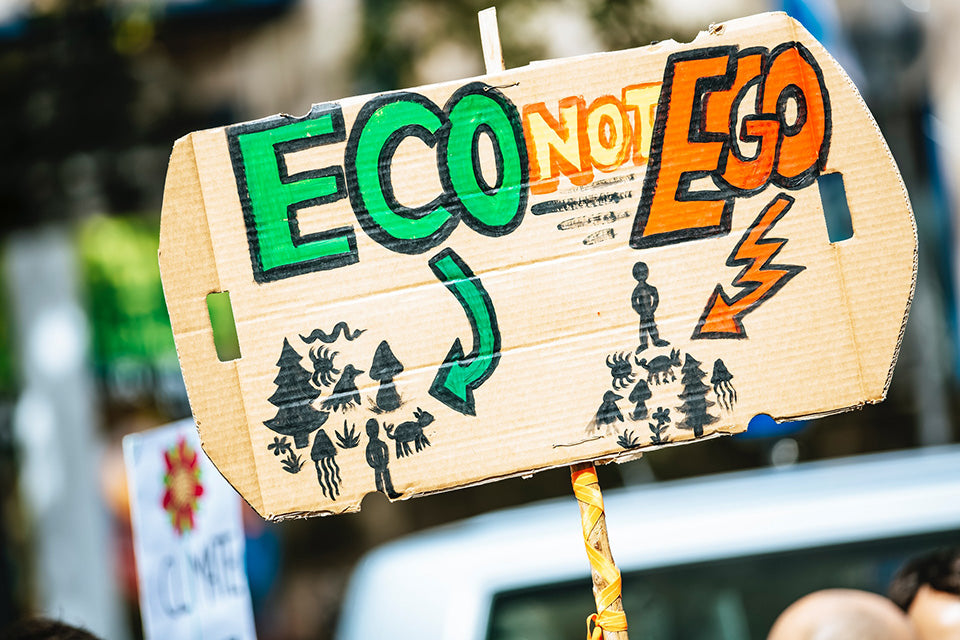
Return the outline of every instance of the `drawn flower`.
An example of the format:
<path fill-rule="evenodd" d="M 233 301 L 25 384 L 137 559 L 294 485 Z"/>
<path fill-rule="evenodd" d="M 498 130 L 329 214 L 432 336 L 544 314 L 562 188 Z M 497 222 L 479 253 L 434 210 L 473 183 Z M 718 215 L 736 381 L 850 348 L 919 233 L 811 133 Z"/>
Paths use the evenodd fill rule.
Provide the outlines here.
<path fill-rule="evenodd" d="M 162 508 L 169 513 L 172 526 L 179 536 L 194 528 L 194 515 L 197 509 L 198 498 L 203 495 L 204 489 L 201 483 L 201 472 L 197 453 L 189 446 L 184 438 L 180 438 L 176 445 L 164 452 L 166 470 L 163 481 L 166 489 L 162 498 Z"/>
<path fill-rule="evenodd" d="M 267 445 L 268 450 L 272 450 L 275 456 L 279 456 L 291 451 L 289 443 L 286 438 L 280 438 L 279 436 L 275 436 L 272 444 Z"/>
<path fill-rule="evenodd" d="M 670 408 L 665 408 L 659 407 L 657 411 L 652 414 L 653 419 L 657 421 L 660 425 L 670 422 Z"/>

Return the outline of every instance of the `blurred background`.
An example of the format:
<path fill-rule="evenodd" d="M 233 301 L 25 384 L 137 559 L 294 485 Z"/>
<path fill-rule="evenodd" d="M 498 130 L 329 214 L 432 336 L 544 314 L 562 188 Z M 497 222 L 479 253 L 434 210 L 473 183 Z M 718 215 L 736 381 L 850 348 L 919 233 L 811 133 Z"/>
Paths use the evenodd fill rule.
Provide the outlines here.
<path fill-rule="evenodd" d="M 0 278 L 0 627 L 32 612 L 85 621 L 106 638 L 137 638 L 141 635 L 120 441 L 123 435 L 190 416 L 158 277 L 157 254 L 160 209 L 166 164 L 173 141 L 188 132 L 283 112 L 302 114 L 315 102 L 472 76 L 483 72 L 476 13 L 491 0 L 416 0 L 1 0 L 0 11 Z M 920 235 L 919 281 L 899 361 L 887 402 L 842 415 L 789 425 L 754 424 L 746 435 L 651 453 L 638 462 L 600 468 L 603 488 L 872 452 L 926 447 L 958 441 L 960 358 L 958 320 L 957 204 L 960 200 L 960 37 L 960 3 L 950 0 L 503 0 L 497 4 L 506 67 L 536 60 L 640 46 L 665 39 L 688 40 L 712 22 L 768 10 L 786 10 L 800 20 L 840 60 L 857 84 L 892 149 L 911 195 Z M 364 551 L 400 535 L 508 505 L 570 494 L 569 473 L 560 471 L 394 504 L 373 498 L 358 515 L 270 524 L 247 512 L 248 564 L 260 638 L 282 640 L 331 638 L 349 574 Z"/>

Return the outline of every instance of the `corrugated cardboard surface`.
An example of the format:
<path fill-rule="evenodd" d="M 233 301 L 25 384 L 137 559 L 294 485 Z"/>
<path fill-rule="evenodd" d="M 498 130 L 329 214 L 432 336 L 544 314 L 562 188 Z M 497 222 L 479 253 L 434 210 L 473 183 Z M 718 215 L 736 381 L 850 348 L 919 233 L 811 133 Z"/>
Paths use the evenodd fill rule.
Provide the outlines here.
<path fill-rule="evenodd" d="M 698 360 L 713 422 L 702 436 L 741 431 L 758 412 L 781 418 L 830 413 L 884 398 L 914 285 L 916 234 L 909 202 L 896 166 L 874 122 L 848 77 L 811 36 L 783 14 L 766 14 L 727 23 L 687 44 L 667 43 L 631 50 L 535 64 L 478 79 L 497 88 L 518 107 L 541 101 L 556 118 L 560 99 L 581 95 L 588 105 L 600 95 L 620 96 L 624 86 L 662 82 L 667 56 L 677 51 L 724 45 L 775 48 L 785 42 L 800 41 L 819 63 L 830 96 L 832 137 L 823 173 L 842 173 L 854 229 L 853 238 L 830 244 L 816 182 L 797 191 L 768 187 L 735 201 L 729 234 L 639 250 L 629 245 L 646 168 L 629 162 L 610 174 L 595 169 L 593 183 L 577 188 L 561 175 L 557 192 L 530 196 L 521 224 L 507 236 L 485 237 L 461 222 L 443 243 L 418 255 L 393 252 L 370 238 L 360 226 L 348 198 L 298 213 L 302 234 L 347 226 L 355 228 L 358 263 L 261 283 L 255 281 L 242 207 L 224 129 L 196 132 L 175 143 L 163 206 L 160 259 L 165 291 L 190 400 L 208 456 L 251 505 L 266 518 L 356 510 L 365 494 L 376 490 L 375 471 L 367 459 L 366 421 L 376 419 L 389 454 L 388 469 L 395 491 L 409 497 L 581 461 L 633 456 L 652 445 L 653 414 L 659 407 L 671 410 L 664 434 L 672 445 L 694 440 L 694 431 L 682 428 L 685 385 L 682 365 L 648 381 L 647 417 L 634 421 L 628 394 L 648 372 L 639 365 L 678 350 L 679 361 Z M 305 376 L 312 374 L 311 347 L 329 348 L 341 376 L 346 364 L 367 372 L 377 346 L 385 339 L 405 369 L 395 380 L 403 406 L 382 414 L 373 410 L 379 383 L 363 373 L 355 378 L 362 405 L 332 412 L 322 429 L 332 441 L 350 427 L 360 436 L 357 447 L 341 448 L 314 464 L 310 446 L 291 450 L 305 462 L 297 474 L 284 471 L 272 445 L 278 435 L 265 426 L 279 411 L 268 399 L 277 391 L 278 360 L 285 338 L 300 357 Z M 767 236 L 787 240 L 773 262 L 805 268 L 743 317 L 746 339 L 692 339 L 693 330 L 717 284 L 732 296 L 740 290 L 732 284 L 741 269 L 726 263 L 750 225 L 779 192 L 796 200 Z M 494 306 L 500 332 L 500 358 L 495 370 L 475 391 L 475 416 L 454 410 L 427 393 L 455 339 L 469 352 L 474 339 L 463 307 L 429 267 L 428 260 L 446 247 L 453 250 L 478 278 Z M 435 151 L 414 139 L 401 143 L 391 168 L 399 201 L 422 205 L 440 190 Z M 242 357 L 232 362 L 217 361 L 204 296 L 215 291 L 230 291 Z M 660 300 L 654 316 L 660 337 L 671 344 L 637 352 L 639 317 L 631 306 L 636 262 L 645 263 Z M 414 421 L 419 408 L 435 418 L 421 429 L 429 444 L 400 457 L 384 426 Z M 533 215 L 529 207 L 548 200 L 583 198 L 618 193 L 622 200 L 579 210 Z M 343 164 L 345 142 L 314 147 L 291 172 Z M 309 345 L 301 338 L 316 329 L 329 333 L 340 321 L 362 335 Z M 415 89 L 441 107 L 467 80 Z M 623 421 L 596 425 L 605 394 L 614 391 Z M 368 96 L 339 101 L 348 134 Z M 718 358 L 729 372 L 737 400 L 711 382 Z M 616 221 L 582 226 L 562 221 L 612 211 Z M 331 461 L 337 463 L 336 500 L 320 490 Z M 625 360 L 632 374 L 614 385 L 610 367 Z M 326 386 L 312 406 L 319 411 L 333 388 Z M 688 161 L 664 155 L 662 163 Z"/>

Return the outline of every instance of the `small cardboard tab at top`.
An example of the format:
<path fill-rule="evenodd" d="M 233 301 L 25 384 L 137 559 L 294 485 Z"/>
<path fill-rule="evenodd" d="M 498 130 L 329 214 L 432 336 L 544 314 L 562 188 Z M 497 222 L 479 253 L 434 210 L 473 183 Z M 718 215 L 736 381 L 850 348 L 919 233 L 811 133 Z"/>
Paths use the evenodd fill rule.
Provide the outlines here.
<path fill-rule="evenodd" d="M 280 116 L 189 135 L 175 143 L 161 215 L 161 272 L 185 381 L 206 452 L 255 510 L 269 518 L 355 510 L 369 491 L 405 498 L 584 461 L 626 459 L 646 450 L 743 430 L 756 413 L 792 418 L 836 412 L 884 398 L 914 287 L 917 234 L 903 182 L 873 119 L 844 71 L 804 29 L 783 14 L 764 14 L 727 23 L 693 40 L 542 63 L 467 80 L 316 105 L 305 117 Z M 229 291 L 242 357 L 218 361 L 206 309 L 207 293 Z M 831 241 L 825 216 L 841 198 L 853 235 Z"/>

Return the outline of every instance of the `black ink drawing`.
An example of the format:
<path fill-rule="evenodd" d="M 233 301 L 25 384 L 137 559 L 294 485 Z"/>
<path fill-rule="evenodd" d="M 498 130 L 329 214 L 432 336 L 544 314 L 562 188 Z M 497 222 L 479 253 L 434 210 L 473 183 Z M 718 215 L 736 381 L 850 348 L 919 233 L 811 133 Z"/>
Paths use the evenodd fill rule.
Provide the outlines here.
<path fill-rule="evenodd" d="M 594 421 L 588 428 L 588 433 L 595 428 L 599 429 L 605 427 L 609 430 L 611 425 L 615 424 L 618 421 L 623 423 L 623 417 L 616 403 L 623 397 L 612 391 L 606 391 L 601 404 L 596 413 Z"/>
<path fill-rule="evenodd" d="M 366 431 L 369 440 L 366 450 L 366 463 L 374 470 L 376 489 L 391 499 L 401 498 L 401 493 L 396 492 L 392 484 L 390 473 L 388 468 L 389 460 L 389 447 L 379 437 L 379 426 L 376 419 L 370 418 L 366 424 Z"/>
<path fill-rule="evenodd" d="M 298 473 L 302 468 L 304 463 L 300 455 L 296 454 L 291 450 L 288 453 L 287 457 L 283 460 L 281 465 L 284 471 L 293 474 Z"/>
<path fill-rule="evenodd" d="M 533 215 L 541 215 L 562 212 L 577 211 L 589 207 L 596 207 L 615 204 L 632 196 L 632 191 L 613 192 L 592 196 L 562 200 L 554 200 L 546 201 L 532 205 L 530 210 Z"/>
<path fill-rule="evenodd" d="M 632 216 L 635 212 L 631 211 L 621 212 L 615 212 L 611 212 L 575 217 L 562 221 L 557 225 L 557 229 L 562 231 L 604 224 L 614 223 L 621 219 Z"/>
<path fill-rule="evenodd" d="M 631 449 L 639 447 L 641 443 L 637 437 L 634 434 L 632 430 L 625 430 L 617 439 L 617 444 L 624 449 Z"/>
<path fill-rule="evenodd" d="M 267 445 L 268 450 L 272 451 L 276 457 L 291 451 L 290 444 L 286 437 L 275 436 L 272 443 Z"/>
<path fill-rule="evenodd" d="M 329 387 L 333 382 L 333 375 L 340 373 L 339 369 L 335 368 L 334 359 L 340 352 L 332 352 L 326 348 L 311 348 L 309 354 L 313 364 L 314 372 L 311 378 L 311 382 L 318 388 L 322 386 Z"/>
<path fill-rule="evenodd" d="M 347 323 L 342 321 L 337 323 L 329 334 L 317 328 L 307 336 L 300 336 L 303 341 L 310 344 L 319 340 L 326 344 L 330 344 L 336 341 L 342 333 L 346 340 L 353 341 L 362 334 L 366 330 L 356 330 L 351 333 Z"/>
<path fill-rule="evenodd" d="M 272 451 L 276 457 L 286 454 L 286 456 L 281 463 L 282 469 L 292 474 L 299 472 L 303 465 L 303 463 L 300 456 L 294 453 L 286 437 L 281 438 L 275 435 L 273 442 L 267 445 L 268 450 Z"/>
<path fill-rule="evenodd" d="M 614 229 L 610 228 L 596 231 L 589 234 L 582 240 L 582 244 L 589 246 L 595 245 L 616 238 Z"/>
<path fill-rule="evenodd" d="M 387 341 L 381 341 L 376 350 L 369 371 L 369 377 L 380 383 L 376 398 L 376 408 L 380 413 L 394 411 L 400 407 L 401 401 L 393 379 L 403 371 L 403 367 L 392 351 Z"/>
<path fill-rule="evenodd" d="M 322 426 L 330 415 L 324 411 L 318 411 L 311 406 L 313 401 L 319 397 L 320 392 L 310 384 L 311 373 L 301 366 L 301 356 L 293 348 L 285 337 L 277 365 L 280 370 L 274 381 L 277 388 L 268 401 L 279 409 L 274 418 L 264 421 L 265 426 L 275 432 L 293 438 L 295 447 L 299 449 L 308 446 L 310 434 Z"/>
<path fill-rule="evenodd" d="M 670 423 L 669 408 L 658 407 L 657 411 L 653 413 L 652 418 L 656 420 L 656 424 L 648 423 L 648 425 L 652 435 L 651 440 L 651 444 L 665 444 L 669 442 L 669 437 L 665 435 L 667 429 L 667 425 Z"/>
<path fill-rule="evenodd" d="M 359 443 L 360 437 L 359 433 L 355 430 L 353 426 L 349 426 L 345 419 L 343 432 L 335 432 L 340 449 L 349 449 L 357 447 Z"/>
<path fill-rule="evenodd" d="M 719 421 L 721 416 L 710 413 L 710 408 L 718 404 L 725 411 L 731 411 L 737 400 L 737 392 L 732 383 L 734 377 L 721 359 L 715 360 L 709 382 L 717 402 L 707 398 L 711 390 L 700 362 L 692 355 L 670 347 L 670 342 L 659 337 L 654 319 L 659 302 L 658 291 L 646 281 L 649 274 L 646 263 L 636 262 L 633 267 L 633 274 L 638 283 L 631 296 L 631 306 L 640 317 L 639 347 L 630 346 L 607 355 L 605 362 L 610 374 L 608 389 L 587 428 L 587 433 L 596 437 L 617 436 L 617 444 L 624 449 L 671 443 L 671 437 L 667 435 L 673 409 L 677 427 L 693 431 L 695 438 L 703 438 L 706 427 Z M 647 423 L 652 437 L 647 441 L 637 436 L 637 423 L 619 432 L 617 423 L 626 422 L 617 401 L 623 400 L 622 391 L 633 385 L 627 397 L 632 406 L 627 415 L 631 423 L 646 421 L 650 412 L 649 406 L 658 406 Z M 559 446 L 576 446 L 584 442 L 560 444 Z M 641 370 L 646 370 L 645 380 Z"/>
<path fill-rule="evenodd" d="M 323 495 L 331 499 L 336 499 L 340 493 L 339 488 L 341 481 L 340 470 L 335 458 L 337 454 L 336 448 L 324 430 L 320 429 L 317 433 L 311 451 L 311 457 L 315 464 L 319 484 Z"/>
<path fill-rule="evenodd" d="M 695 437 L 703 437 L 703 427 L 715 422 L 719 419 L 708 412 L 708 408 L 716 403 L 707 400 L 706 396 L 710 388 L 702 382 L 707 375 L 700 367 L 701 363 L 694 358 L 688 353 L 683 365 L 681 382 L 683 386 L 683 391 L 678 397 L 683 401 L 679 409 L 684 415 L 684 419 L 677 426 L 681 428 L 693 430 Z"/>
<path fill-rule="evenodd" d="M 624 389 L 635 381 L 632 367 L 628 354 L 624 353 L 607 355 L 606 363 L 609 368 L 613 382 L 612 386 L 616 390 Z"/>
<path fill-rule="evenodd" d="M 715 393 L 721 405 L 725 410 L 730 411 L 737 400 L 737 395 L 736 390 L 732 384 L 733 375 L 729 371 L 721 359 L 717 359 L 714 364 L 713 372 L 711 378 L 711 382 Z"/>
<path fill-rule="evenodd" d="M 325 409 L 335 411 L 344 411 L 360 405 L 361 401 L 355 380 L 357 376 L 365 372 L 357 369 L 352 365 L 347 363 L 344 368 L 343 372 L 333 389 L 331 397 L 323 401 L 322 406 Z"/>
<path fill-rule="evenodd" d="M 648 414 L 646 403 L 652 396 L 648 383 L 641 378 L 636 384 L 628 397 L 629 401 L 634 403 L 635 407 L 629 416 L 634 420 L 641 420 L 646 418 Z"/>
<path fill-rule="evenodd" d="M 631 301 L 634 311 L 640 316 L 639 333 L 639 345 L 636 351 L 638 354 L 648 347 L 648 335 L 654 346 L 661 347 L 668 346 L 669 342 L 660 338 L 655 320 L 655 312 L 659 304 L 659 297 L 657 289 L 647 282 L 648 268 L 644 262 L 637 262 L 633 268 L 633 276 L 638 283 L 633 292 Z"/>
<path fill-rule="evenodd" d="M 388 437 L 396 441 L 396 454 L 398 458 L 404 457 L 412 454 L 410 444 L 414 443 L 416 453 L 431 445 L 422 429 L 432 423 L 435 418 L 429 413 L 418 408 L 414 412 L 415 420 L 403 422 L 394 429 L 391 425 L 384 425 Z"/>
<path fill-rule="evenodd" d="M 681 366 L 679 349 L 672 349 L 669 357 L 663 355 L 657 356 L 649 362 L 644 358 L 638 360 L 637 364 L 648 371 L 647 382 L 658 385 L 671 381 L 677 380 L 672 368 Z M 668 381 L 668 374 L 670 377 Z"/>

